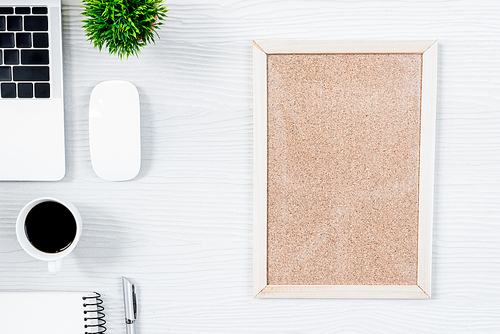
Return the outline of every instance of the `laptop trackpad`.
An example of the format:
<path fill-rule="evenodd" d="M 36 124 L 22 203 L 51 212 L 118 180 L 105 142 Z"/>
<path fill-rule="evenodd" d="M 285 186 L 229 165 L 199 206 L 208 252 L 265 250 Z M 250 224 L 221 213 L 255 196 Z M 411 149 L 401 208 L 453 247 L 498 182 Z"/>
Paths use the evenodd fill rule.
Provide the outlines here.
<path fill-rule="evenodd" d="M 65 172 L 64 113 L 62 99 L 53 98 L 46 100 L 4 100 L 0 101 L 0 180 L 22 180 L 53 181 L 63 179 Z"/>

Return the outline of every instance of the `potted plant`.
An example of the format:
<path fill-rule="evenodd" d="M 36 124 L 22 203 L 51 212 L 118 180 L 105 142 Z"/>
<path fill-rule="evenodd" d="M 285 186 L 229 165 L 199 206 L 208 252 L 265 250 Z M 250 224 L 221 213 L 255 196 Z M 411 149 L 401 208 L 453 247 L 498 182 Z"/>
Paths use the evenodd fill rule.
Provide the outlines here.
<path fill-rule="evenodd" d="M 82 15 L 88 17 L 83 22 L 83 27 L 88 38 L 87 40 L 93 43 L 94 47 L 102 51 L 103 47 L 108 49 L 110 54 L 116 54 L 121 59 L 133 55 L 139 57 L 140 49 L 151 43 L 155 43 L 155 36 L 159 38 L 157 31 L 167 17 L 167 9 L 163 4 L 163 0 L 82 0 L 82 6 L 83 10 Z"/>

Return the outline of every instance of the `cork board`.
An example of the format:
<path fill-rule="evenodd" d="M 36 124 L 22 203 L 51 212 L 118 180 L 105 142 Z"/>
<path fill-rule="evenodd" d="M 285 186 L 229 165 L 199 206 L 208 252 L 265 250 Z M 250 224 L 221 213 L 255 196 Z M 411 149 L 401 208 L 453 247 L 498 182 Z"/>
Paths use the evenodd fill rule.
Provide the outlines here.
<path fill-rule="evenodd" d="M 256 297 L 429 298 L 432 222 L 432 188 L 435 104 L 435 61 L 436 51 L 428 53 L 436 44 L 432 42 L 332 42 L 264 41 L 254 43 L 254 114 L 255 120 L 254 155 L 254 238 L 254 293 Z"/>

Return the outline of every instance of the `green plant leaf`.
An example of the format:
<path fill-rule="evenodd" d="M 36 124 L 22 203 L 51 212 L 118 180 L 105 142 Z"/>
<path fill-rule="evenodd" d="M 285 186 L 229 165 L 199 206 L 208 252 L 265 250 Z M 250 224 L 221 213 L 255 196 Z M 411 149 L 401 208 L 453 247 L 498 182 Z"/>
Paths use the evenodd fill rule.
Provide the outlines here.
<path fill-rule="evenodd" d="M 115 54 L 121 59 L 131 56 L 139 56 L 141 48 L 145 47 L 146 45 L 155 43 L 155 36 L 160 38 L 158 31 L 163 24 L 167 16 L 168 9 L 163 4 L 163 0 L 83 0 L 81 8 L 83 9 L 81 14 L 86 17 L 82 22 L 87 39 L 101 52 L 103 48 L 107 48 L 110 54 Z"/>

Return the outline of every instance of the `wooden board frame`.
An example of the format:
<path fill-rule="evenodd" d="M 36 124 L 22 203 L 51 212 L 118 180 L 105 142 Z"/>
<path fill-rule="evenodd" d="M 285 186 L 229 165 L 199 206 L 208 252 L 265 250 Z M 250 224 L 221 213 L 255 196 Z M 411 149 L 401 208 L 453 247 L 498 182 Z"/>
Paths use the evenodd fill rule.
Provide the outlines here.
<path fill-rule="evenodd" d="M 437 76 L 437 41 L 307 41 L 285 40 L 263 40 L 253 42 L 253 98 L 254 102 L 253 127 L 253 221 L 253 292 L 254 298 L 373 298 L 426 299 L 431 297 L 432 243 L 434 181 L 435 135 Z M 335 53 L 404 53 L 422 54 L 420 167 L 419 182 L 419 200 L 417 284 L 413 285 L 269 285 L 267 278 L 267 54 L 333 54 Z"/>

